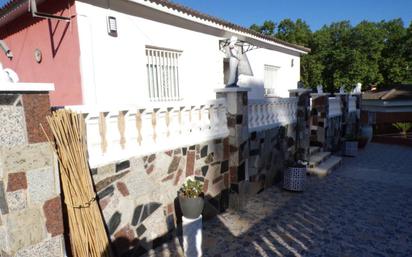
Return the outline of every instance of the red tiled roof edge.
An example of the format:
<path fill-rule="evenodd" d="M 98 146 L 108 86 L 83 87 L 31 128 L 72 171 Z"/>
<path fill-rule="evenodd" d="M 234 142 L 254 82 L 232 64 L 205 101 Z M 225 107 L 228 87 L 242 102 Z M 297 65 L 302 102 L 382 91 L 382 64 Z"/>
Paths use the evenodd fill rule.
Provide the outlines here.
<path fill-rule="evenodd" d="M 253 35 L 254 36 L 290 47 L 306 52 L 310 52 L 312 50 L 306 47 L 287 42 L 279 39 L 272 36 L 265 35 L 261 33 L 255 31 L 241 26 L 227 21 L 223 19 L 212 16 L 198 11 L 183 5 L 179 4 L 166 0 L 144 0 L 157 4 L 159 4 L 168 8 L 183 12 L 184 13 L 190 15 L 209 21 L 214 22 L 220 25 L 236 30 Z"/>
<path fill-rule="evenodd" d="M 15 9 L 19 7 L 22 4 L 28 0 L 11 0 L 7 2 L 6 3 L 3 7 L 0 8 L 0 19 L 2 19 Z"/>
<path fill-rule="evenodd" d="M 293 48 L 306 52 L 312 51 L 309 48 L 291 43 L 281 40 L 272 36 L 265 35 L 261 33 L 252 30 L 241 26 L 213 16 L 206 14 L 185 6 L 166 0 L 145 0 L 153 3 L 161 5 L 174 10 L 180 11 L 186 14 L 190 15 L 209 21 L 214 22 L 220 25 L 236 30 L 270 41 L 284 45 Z M 0 19 L 13 9 L 17 7 L 21 4 L 25 2 L 25 0 L 10 0 L 4 7 L 0 9 Z"/>

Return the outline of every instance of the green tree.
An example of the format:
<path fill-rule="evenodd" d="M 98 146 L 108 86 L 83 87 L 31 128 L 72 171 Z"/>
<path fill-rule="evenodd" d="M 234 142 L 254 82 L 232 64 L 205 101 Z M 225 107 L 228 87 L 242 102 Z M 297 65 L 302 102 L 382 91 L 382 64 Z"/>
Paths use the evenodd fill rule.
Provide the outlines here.
<path fill-rule="evenodd" d="M 396 19 L 386 22 L 380 22 L 381 29 L 384 34 L 384 47 L 382 51 L 382 57 L 380 61 L 380 70 L 384 78 L 384 84 L 402 83 L 402 82 L 406 81 L 409 75 L 407 55 L 408 47 L 406 43 L 407 39 L 407 32 L 401 19 Z"/>
<path fill-rule="evenodd" d="M 404 82 L 412 84 L 412 22 L 411 22 L 407 30 L 404 43 L 405 43 L 405 47 L 404 58 L 405 58 L 407 62 L 407 66 L 406 70 L 407 74 L 406 81 Z"/>
<path fill-rule="evenodd" d="M 284 19 L 278 24 L 276 36 L 278 38 L 286 41 L 292 43 L 308 46 L 311 38 L 312 33 L 308 24 L 304 21 L 300 19 L 297 19 L 295 23 L 290 19 Z"/>
<path fill-rule="evenodd" d="M 265 20 L 262 26 L 255 24 L 251 25 L 250 28 L 251 29 L 257 32 L 261 33 L 265 35 L 274 36 L 275 29 L 277 24 L 270 20 Z"/>
<path fill-rule="evenodd" d="M 412 23 L 405 29 L 402 19 L 387 21 L 375 22 L 363 21 L 353 27 L 349 21 L 336 22 L 326 25 L 313 33 L 305 22 L 299 18 L 295 22 L 290 19 L 284 19 L 276 26 L 274 21 L 266 21 L 261 25 L 254 24 L 250 27 L 259 32 L 279 38 L 288 42 L 305 46 L 311 49 L 310 53 L 301 57 L 301 80 L 308 86 L 314 88 L 321 83 L 326 91 L 333 92 L 344 86 L 348 90 L 352 90 L 355 84 L 359 82 L 363 83 L 363 89 L 368 89 L 372 85 L 382 86 L 387 84 L 412 82 Z"/>

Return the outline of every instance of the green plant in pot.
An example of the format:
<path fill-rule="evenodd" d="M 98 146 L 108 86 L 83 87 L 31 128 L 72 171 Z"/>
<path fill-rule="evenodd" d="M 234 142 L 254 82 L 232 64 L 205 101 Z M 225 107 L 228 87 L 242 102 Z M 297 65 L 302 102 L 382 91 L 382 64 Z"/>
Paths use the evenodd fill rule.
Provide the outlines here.
<path fill-rule="evenodd" d="M 178 193 L 179 202 L 184 217 L 191 219 L 195 219 L 200 216 L 203 210 L 204 205 L 203 192 L 203 183 L 200 181 L 188 178 L 182 186 Z"/>

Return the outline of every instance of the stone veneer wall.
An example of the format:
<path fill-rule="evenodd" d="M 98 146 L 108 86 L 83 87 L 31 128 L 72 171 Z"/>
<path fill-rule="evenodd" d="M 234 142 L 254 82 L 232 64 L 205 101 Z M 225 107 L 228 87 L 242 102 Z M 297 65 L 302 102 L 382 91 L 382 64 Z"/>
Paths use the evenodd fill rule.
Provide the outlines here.
<path fill-rule="evenodd" d="M 361 95 L 354 95 L 356 98 L 356 105 L 357 111 L 349 112 L 348 107 L 348 103 L 349 95 L 345 94 L 340 94 L 342 115 L 333 117 L 328 117 L 329 115 L 328 111 L 329 107 L 328 95 L 324 94 L 318 95 L 314 94 L 312 99 L 311 122 L 311 134 L 310 138 L 311 142 L 320 145 L 326 150 L 334 152 L 340 150 L 341 143 L 345 136 L 350 135 L 358 135 L 360 131 L 360 118 L 359 115 Z"/>
<path fill-rule="evenodd" d="M 153 154 L 147 156 L 137 157 L 104 166 L 92 170 L 93 178 L 98 196 L 100 206 L 114 247 L 119 256 L 132 256 L 143 253 L 168 237 L 180 222 L 181 215 L 177 200 L 177 192 L 183 183 L 186 177 L 193 176 L 197 179 L 204 182 L 205 204 L 203 215 L 206 219 L 223 211 L 228 207 L 229 187 L 229 138 L 224 138 Z"/>
<path fill-rule="evenodd" d="M 325 148 L 327 144 L 326 140 L 327 136 L 328 117 L 329 111 L 328 96 L 329 95 L 326 94 L 322 95 L 313 95 L 312 99 L 311 120 L 310 125 L 311 123 L 311 132 L 310 139 L 311 143 L 316 143 Z"/>
<path fill-rule="evenodd" d="M 281 179 L 281 175 L 286 161 L 292 159 L 296 150 L 295 147 L 296 132 L 295 130 L 296 124 L 290 124 L 285 126 L 281 126 L 271 129 L 253 132 L 250 135 L 250 149 L 248 163 L 248 169 L 247 173 L 249 182 L 250 182 L 248 190 L 249 195 L 253 195 L 264 189 L 273 185 L 273 184 Z"/>
<path fill-rule="evenodd" d="M 327 119 L 327 128 L 326 139 L 325 146 L 326 144 L 326 149 L 330 150 L 333 152 L 335 152 L 339 150 L 341 144 L 342 134 L 343 136 L 342 116 L 335 116 Z"/>
<path fill-rule="evenodd" d="M 59 175 L 55 156 L 38 123 L 45 125 L 45 117 L 49 112 L 49 98 L 47 93 L 38 94 L 0 93 L 0 100 L 0 234 L 0 256 L 39 257 L 57 257 L 64 256 L 63 223 L 60 193 Z M 49 130 L 45 127 L 46 133 L 50 134 Z"/>
<path fill-rule="evenodd" d="M 352 112 L 348 113 L 348 119 L 346 129 L 346 134 L 349 135 L 349 134 L 353 135 L 357 135 L 359 132 L 360 124 L 360 120 L 358 117 L 357 112 Z"/>

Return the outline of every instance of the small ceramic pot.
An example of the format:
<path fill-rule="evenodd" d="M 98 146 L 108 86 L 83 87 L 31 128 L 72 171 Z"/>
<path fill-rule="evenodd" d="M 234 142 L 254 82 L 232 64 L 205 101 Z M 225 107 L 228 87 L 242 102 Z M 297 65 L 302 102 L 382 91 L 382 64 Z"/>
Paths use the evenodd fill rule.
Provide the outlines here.
<path fill-rule="evenodd" d="M 201 214 L 203 210 L 204 204 L 204 200 L 202 197 L 190 198 L 184 197 L 186 196 L 179 195 L 179 201 L 183 216 L 190 219 L 194 219 L 198 218 Z"/>

